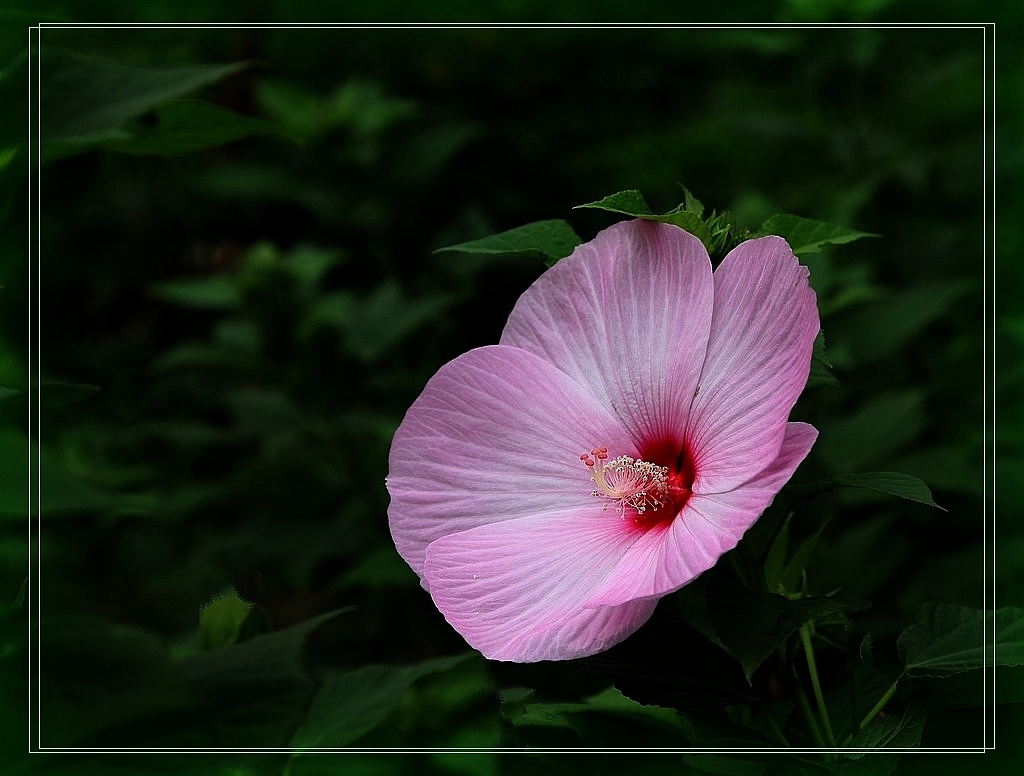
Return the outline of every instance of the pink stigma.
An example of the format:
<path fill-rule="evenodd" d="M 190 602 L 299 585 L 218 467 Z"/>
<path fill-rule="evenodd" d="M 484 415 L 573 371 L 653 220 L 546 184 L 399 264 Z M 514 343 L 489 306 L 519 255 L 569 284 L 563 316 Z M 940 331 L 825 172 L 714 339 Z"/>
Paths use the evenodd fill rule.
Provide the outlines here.
<path fill-rule="evenodd" d="M 597 487 L 591 495 L 606 499 L 616 504 L 620 516 L 625 518 L 625 510 L 628 506 L 638 517 L 648 511 L 657 511 L 670 502 L 668 475 L 669 468 L 627 456 L 619 456 L 610 460 L 607 447 L 601 446 L 579 456 L 591 473 L 591 478 Z"/>

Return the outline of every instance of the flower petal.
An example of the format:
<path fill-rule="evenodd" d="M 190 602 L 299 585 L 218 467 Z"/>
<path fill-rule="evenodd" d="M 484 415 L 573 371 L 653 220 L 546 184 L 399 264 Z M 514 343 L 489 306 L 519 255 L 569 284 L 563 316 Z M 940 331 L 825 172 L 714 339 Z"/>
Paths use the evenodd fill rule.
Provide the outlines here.
<path fill-rule="evenodd" d="M 583 607 L 597 585 L 613 569 L 632 540 L 628 526 L 616 515 L 593 503 L 575 511 L 524 518 L 487 525 L 442 538 L 428 546 L 424 571 L 428 589 L 439 610 L 468 643 L 490 659 L 524 662 L 571 659 L 600 652 L 625 638 L 646 621 L 656 605 L 656 600 L 631 602 L 615 607 Z"/>
<path fill-rule="evenodd" d="M 714 274 L 714 316 L 700 386 L 689 417 L 687 436 L 696 467 L 695 493 L 725 492 L 745 481 L 776 457 L 784 435 L 789 414 L 808 378 L 813 342 L 820 328 L 814 293 L 808 283 L 808 269 L 800 265 L 784 239 L 772 236 L 743 242 L 725 258 Z"/>
<path fill-rule="evenodd" d="M 674 226 L 650 221 L 636 220 L 617 224 L 603 231 L 542 275 L 519 299 L 502 334 L 501 343 L 524 348 L 545 358 L 583 385 L 618 416 L 635 439 L 680 438 L 704 358 L 712 312 L 713 286 L 709 256 L 698 238 Z"/>
<path fill-rule="evenodd" d="M 388 512 L 391 532 L 399 552 L 421 577 L 427 545 L 445 536 L 489 523 L 599 503 L 592 495 L 594 485 L 579 455 L 602 444 L 622 455 L 638 455 L 628 436 L 617 420 L 577 383 L 538 356 L 514 347 L 491 346 L 469 351 L 441 368 L 409 409 L 392 442 L 387 483 L 391 498 Z"/>
<path fill-rule="evenodd" d="M 630 547 L 613 573 L 609 575 L 590 601 L 588 606 L 613 606 L 639 598 L 663 596 L 687 584 L 716 563 L 721 556 L 733 548 L 766 508 L 806 456 L 817 437 L 817 430 L 805 423 L 787 423 L 783 444 L 776 459 L 752 479 L 729 492 L 707 495 L 694 494 L 673 522 L 652 528 Z"/>

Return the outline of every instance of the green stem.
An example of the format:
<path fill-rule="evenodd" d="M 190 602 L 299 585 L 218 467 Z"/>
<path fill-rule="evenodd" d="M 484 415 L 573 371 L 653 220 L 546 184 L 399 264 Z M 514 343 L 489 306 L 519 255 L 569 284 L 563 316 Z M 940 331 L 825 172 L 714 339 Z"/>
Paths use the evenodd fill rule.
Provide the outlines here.
<path fill-rule="evenodd" d="M 786 747 L 791 747 L 791 745 L 788 741 L 776 722 L 766 708 L 762 708 L 762 712 L 766 718 L 772 731 L 778 740 Z"/>
<path fill-rule="evenodd" d="M 800 629 L 800 633 L 815 697 L 827 741 L 830 746 L 835 747 L 836 742 L 833 734 L 827 710 L 824 701 L 817 670 L 809 626 L 805 624 Z"/>
<path fill-rule="evenodd" d="M 859 717 L 861 708 L 861 671 L 859 666 L 855 665 L 850 667 L 849 671 L 850 677 L 850 688 L 851 714 L 850 718 L 852 735 L 856 735 L 862 727 L 859 721 Z"/>
<path fill-rule="evenodd" d="M 884 708 L 895 693 L 899 682 L 899 676 L 892 684 L 878 702 L 863 718 L 860 723 L 859 729 L 866 727 Z M 854 733 L 852 733 L 844 739 L 842 746 L 847 746 L 852 740 Z"/>
<path fill-rule="evenodd" d="M 802 687 L 798 685 L 796 695 L 797 704 L 801 711 L 811 735 L 818 747 L 825 748 L 826 744 L 817 723 L 811 710 L 805 693 Z"/>

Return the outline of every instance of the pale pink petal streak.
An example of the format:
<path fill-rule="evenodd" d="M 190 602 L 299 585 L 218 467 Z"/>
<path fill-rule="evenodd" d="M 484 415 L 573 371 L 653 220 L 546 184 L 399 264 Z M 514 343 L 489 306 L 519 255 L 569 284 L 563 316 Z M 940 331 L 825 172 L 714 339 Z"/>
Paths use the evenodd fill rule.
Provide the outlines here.
<path fill-rule="evenodd" d="M 434 602 L 449 622 L 475 648 L 491 659 L 525 662 L 570 659 L 604 650 L 627 636 L 649 618 L 656 601 L 627 602 L 617 607 L 584 607 L 595 589 L 617 564 L 633 538 L 618 517 L 593 504 L 587 509 L 556 515 L 533 516 L 475 528 L 440 539 L 427 548 L 425 573 Z"/>
<path fill-rule="evenodd" d="M 620 423 L 576 382 L 540 358 L 516 347 L 490 346 L 468 352 L 446 365 L 432 378 L 407 413 L 393 439 L 387 484 L 392 499 L 388 511 L 392 536 L 401 555 L 421 577 L 426 545 L 444 536 L 488 523 L 593 505 L 593 482 L 579 455 L 601 443 L 637 455 Z"/>
<path fill-rule="evenodd" d="M 741 243 L 723 261 L 714 274 L 714 312 L 704 369 L 690 415 L 687 435 L 696 463 L 695 493 L 722 493 L 748 479 L 776 457 L 785 432 L 787 417 L 807 381 L 813 343 L 820 327 L 814 293 L 808 283 L 808 270 L 799 264 L 786 242 L 778 237 L 765 237 Z"/>
<path fill-rule="evenodd" d="M 502 334 L 501 343 L 528 349 L 556 365 L 587 388 L 623 422 L 634 437 L 648 439 L 680 434 L 704 358 L 711 318 L 713 291 L 710 262 L 703 246 L 697 238 L 672 225 L 640 220 L 619 223 L 605 230 L 541 276 L 519 299 Z"/>
<path fill-rule="evenodd" d="M 786 423 L 784 441 L 777 457 L 768 467 L 730 492 L 707 495 L 693 495 L 680 515 L 670 524 L 653 528 L 629 548 L 612 574 L 608 576 L 588 604 L 606 606 L 651 596 L 662 596 L 687 584 L 715 564 L 722 555 L 735 547 L 743 535 L 756 521 L 810 450 L 817 436 L 817 430 L 806 423 Z"/>

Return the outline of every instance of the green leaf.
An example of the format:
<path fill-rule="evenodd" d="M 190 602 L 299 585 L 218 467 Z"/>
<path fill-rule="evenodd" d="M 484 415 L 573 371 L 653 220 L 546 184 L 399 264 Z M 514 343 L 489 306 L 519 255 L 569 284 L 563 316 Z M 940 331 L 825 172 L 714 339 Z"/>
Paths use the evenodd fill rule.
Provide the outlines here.
<path fill-rule="evenodd" d="M 151 121 L 139 122 L 131 127 L 127 137 L 118 136 L 105 142 L 103 147 L 113 151 L 131 154 L 152 154 L 164 156 L 174 156 L 221 145 L 250 136 L 264 134 L 279 134 L 279 129 L 272 123 L 232 112 L 213 105 L 195 101 L 175 101 L 158 107 L 146 116 Z"/>
<path fill-rule="evenodd" d="M 927 485 L 918 478 L 911 475 L 893 472 L 869 472 L 862 473 L 839 475 L 809 483 L 793 486 L 792 491 L 800 498 L 809 500 L 840 487 L 860 488 L 895 496 L 945 510 L 934 501 Z"/>
<path fill-rule="evenodd" d="M 964 707 L 975 707 L 995 703 L 1024 703 L 1024 666 L 993 666 L 937 676 L 919 675 L 908 677 L 904 681 L 909 688 L 920 686 L 927 690 L 929 703 L 933 708 Z"/>
<path fill-rule="evenodd" d="M 641 704 L 627 697 L 614 687 L 609 688 L 578 703 L 527 703 L 521 715 L 516 718 L 517 724 L 546 726 L 564 724 L 564 716 L 581 713 L 602 713 L 627 716 L 635 716 L 674 728 L 682 729 L 681 717 L 673 710 L 657 706 Z"/>
<path fill-rule="evenodd" d="M 429 674 L 448 670 L 474 654 L 467 653 L 462 655 L 436 659 L 418 665 L 406 667 L 371 665 L 347 672 L 331 674 L 317 693 L 301 725 L 292 737 L 289 746 L 296 749 L 347 746 L 377 726 L 393 708 L 397 706 L 410 686 L 417 680 Z"/>
<path fill-rule="evenodd" d="M 825 344 L 823 331 L 819 331 L 813 344 L 811 367 L 806 387 L 812 387 L 820 385 L 828 385 L 834 387 L 840 386 L 840 382 L 832 372 L 832 365 L 825 353 Z"/>
<path fill-rule="evenodd" d="M 902 715 L 887 716 L 874 720 L 859 732 L 850 742 L 850 748 L 876 750 L 887 748 L 915 748 L 919 746 L 929 708 L 921 697 L 915 696 L 910 699 Z M 854 761 L 863 757 L 869 752 L 852 752 L 843 756 Z"/>
<path fill-rule="evenodd" d="M 915 621 L 900 634 L 897 643 L 898 652 L 905 665 L 905 671 L 912 676 L 942 676 L 989 666 L 1024 666 L 1024 608 L 1004 607 L 992 612 L 949 604 L 931 603 L 922 607 Z M 994 626 L 995 642 L 991 641 Z"/>
<path fill-rule="evenodd" d="M 684 199 L 683 205 L 685 209 L 698 217 L 702 217 L 704 212 L 704 205 L 683 185 Z"/>
<path fill-rule="evenodd" d="M 865 237 L 879 237 L 879 235 L 825 222 L 788 214 L 774 214 L 764 221 L 756 232 L 756 236 L 775 235 L 785 238 L 796 255 L 818 252 L 823 246 L 843 244 Z"/>
<path fill-rule="evenodd" d="M 554 219 L 531 223 L 483 238 L 436 249 L 433 253 L 448 252 L 459 252 L 483 254 L 509 254 L 539 257 L 552 264 L 556 261 L 569 255 L 582 242 L 572 228 L 565 220 Z"/>
<path fill-rule="evenodd" d="M 221 310 L 230 310 L 239 307 L 242 301 L 242 296 L 237 284 L 231 278 L 220 276 L 185 278 L 156 284 L 152 288 L 152 293 L 157 297 L 166 301 L 185 306 Z"/>
<path fill-rule="evenodd" d="M 200 647 L 205 650 L 213 649 L 235 643 L 239 640 L 244 622 L 254 608 L 254 604 L 239 597 L 232 588 L 215 596 L 206 604 L 200 607 L 198 638 Z"/>
<path fill-rule="evenodd" d="M 503 716 L 513 726 L 518 743 L 535 746 L 556 741 L 579 744 L 586 746 L 615 747 L 627 743 L 632 746 L 684 743 L 688 737 L 690 726 L 685 718 L 672 709 L 639 703 L 631 699 L 615 688 L 610 687 L 597 694 L 586 698 L 581 702 L 538 702 L 529 697 L 516 701 L 507 690 L 502 693 Z"/>
<path fill-rule="evenodd" d="M 787 517 L 769 550 L 764 565 L 764 573 L 767 587 L 770 592 L 777 592 L 781 594 L 794 594 L 800 592 L 803 573 L 813 556 L 815 549 L 829 522 L 828 518 L 821 521 L 812 534 L 802 541 L 795 551 L 790 554 L 789 519 Z"/>
<path fill-rule="evenodd" d="M 654 214 L 640 191 L 636 190 L 626 190 L 608 196 L 598 201 L 575 206 L 579 208 L 599 209 L 654 221 L 673 224 L 698 237 L 710 253 L 712 249 L 712 235 L 707 225 L 698 213 L 689 211 L 688 205 L 695 203 L 700 205 L 692 196 L 685 202 L 670 212 L 659 215 Z"/>
<path fill-rule="evenodd" d="M 833 615 L 844 615 L 848 611 L 865 608 L 868 604 L 845 602 L 827 597 L 809 597 L 793 600 L 779 594 L 754 591 L 720 573 L 711 577 L 707 592 L 707 601 L 711 622 L 720 641 L 727 651 L 740 662 L 748 680 L 765 659 L 792 634 L 809 621 Z"/>
<path fill-rule="evenodd" d="M 800 591 L 804 572 L 813 557 L 816 547 L 828 524 L 828 517 L 821 523 L 810 536 L 805 539 L 791 556 L 782 571 L 779 580 L 782 590 L 791 593 Z"/>
<path fill-rule="evenodd" d="M 587 208 L 600 209 L 636 217 L 650 217 L 654 215 L 642 194 L 639 190 L 626 190 L 609 195 L 598 201 L 576 206 L 578 208 Z"/>

